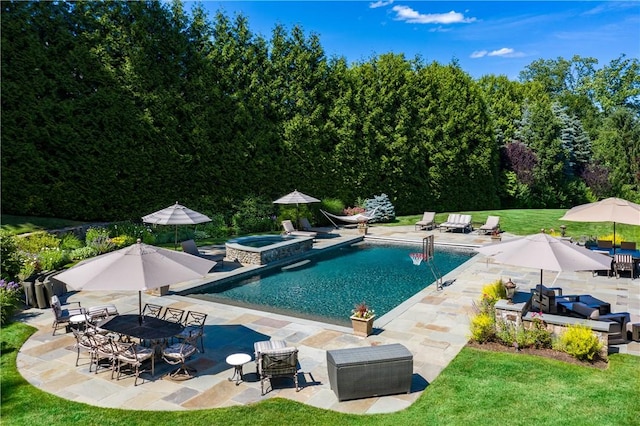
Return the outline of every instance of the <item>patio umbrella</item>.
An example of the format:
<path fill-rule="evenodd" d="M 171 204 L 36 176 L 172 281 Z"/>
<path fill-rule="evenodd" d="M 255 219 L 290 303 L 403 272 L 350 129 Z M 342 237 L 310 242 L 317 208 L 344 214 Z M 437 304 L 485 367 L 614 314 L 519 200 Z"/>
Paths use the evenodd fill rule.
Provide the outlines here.
<path fill-rule="evenodd" d="M 320 200 L 313 197 L 305 194 L 296 190 L 278 199 L 273 202 L 275 204 L 296 204 L 296 224 L 299 220 L 299 204 L 307 204 L 316 202 L 320 202 Z"/>
<path fill-rule="evenodd" d="M 613 250 L 615 254 L 615 228 L 616 222 L 633 225 L 640 225 L 640 205 L 631 202 L 623 199 L 611 197 L 597 202 L 585 204 L 574 207 L 567 211 L 560 220 L 574 221 L 579 222 L 613 222 Z"/>
<path fill-rule="evenodd" d="M 169 250 L 144 244 L 139 241 L 133 245 L 86 260 L 69 269 L 57 275 L 56 278 L 75 290 L 90 291 L 139 291 L 139 310 L 141 316 L 142 310 L 141 295 L 142 291 L 153 289 L 172 284 L 195 279 L 202 278 L 212 269 L 216 262 L 181 252 Z"/>
<path fill-rule="evenodd" d="M 548 270 L 560 272 L 565 271 L 600 270 L 611 268 L 611 258 L 602 254 L 594 252 L 586 248 L 556 238 L 544 233 L 541 233 L 517 238 L 498 243 L 495 243 L 475 249 L 479 252 L 489 256 L 497 262 L 509 265 L 540 269 L 540 284 L 543 285 L 543 270 Z"/>
<path fill-rule="evenodd" d="M 148 223 L 166 225 L 175 225 L 175 237 L 174 248 L 177 248 L 177 229 L 178 225 L 193 225 L 201 223 L 209 222 L 212 220 L 207 216 L 181 205 L 177 201 L 174 205 L 142 217 L 143 223 Z"/>

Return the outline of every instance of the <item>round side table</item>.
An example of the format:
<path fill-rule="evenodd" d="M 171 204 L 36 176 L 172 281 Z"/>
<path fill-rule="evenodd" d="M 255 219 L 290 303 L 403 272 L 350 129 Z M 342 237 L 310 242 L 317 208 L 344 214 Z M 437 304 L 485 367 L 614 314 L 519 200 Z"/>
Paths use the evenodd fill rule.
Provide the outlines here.
<path fill-rule="evenodd" d="M 79 315 L 74 315 L 69 318 L 69 323 L 70 327 L 72 327 L 78 329 L 82 328 L 86 324 L 88 320 L 88 316 L 85 314 L 77 314 Z"/>
<path fill-rule="evenodd" d="M 243 366 L 247 363 L 251 361 L 251 356 L 247 354 L 243 353 L 236 353 L 228 356 L 226 359 L 226 363 L 234 367 L 234 372 L 232 376 L 227 380 L 232 381 L 236 380 L 236 386 L 240 384 L 241 381 L 243 381 Z"/>

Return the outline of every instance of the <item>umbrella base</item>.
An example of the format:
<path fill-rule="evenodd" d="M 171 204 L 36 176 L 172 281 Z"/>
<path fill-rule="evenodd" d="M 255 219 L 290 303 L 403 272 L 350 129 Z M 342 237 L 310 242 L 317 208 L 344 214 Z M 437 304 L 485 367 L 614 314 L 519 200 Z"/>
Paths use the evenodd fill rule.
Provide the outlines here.
<path fill-rule="evenodd" d="M 188 380 L 194 377 L 197 370 L 193 368 L 189 367 L 185 365 L 186 366 L 182 366 L 166 375 L 165 378 L 175 381 L 181 381 Z"/>

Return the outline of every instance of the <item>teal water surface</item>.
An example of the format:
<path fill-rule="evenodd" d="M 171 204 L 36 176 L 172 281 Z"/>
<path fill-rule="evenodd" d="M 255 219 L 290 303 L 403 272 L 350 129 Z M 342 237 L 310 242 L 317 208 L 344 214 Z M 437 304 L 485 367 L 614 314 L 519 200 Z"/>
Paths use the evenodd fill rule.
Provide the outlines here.
<path fill-rule="evenodd" d="M 190 296 L 263 310 L 344 325 L 348 324 L 351 312 L 355 305 L 364 301 L 375 311 L 378 317 L 388 312 L 432 283 L 435 279 L 425 262 L 418 266 L 413 265 L 409 253 L 421 251 L 421 247 L 413 245 L 393 245 L 374 243 L 361 243 L 351 246 L 329 251 L 311 258 L 311 262 L 285 271 L 278 269 L 235 282 L 203 289 Z M 476 253 L 472 250 L 448 249 L 437 247 L 434 260 L 441 274 L 446 274 L 468 260 Z"/>

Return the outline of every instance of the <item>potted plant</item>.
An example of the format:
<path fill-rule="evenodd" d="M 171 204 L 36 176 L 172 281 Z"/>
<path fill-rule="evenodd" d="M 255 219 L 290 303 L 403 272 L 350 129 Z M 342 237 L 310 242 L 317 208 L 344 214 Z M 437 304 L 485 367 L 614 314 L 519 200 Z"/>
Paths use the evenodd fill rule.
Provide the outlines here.
<path fill-rule="evenodd" d="M 356 305 L 352 312 L 351 318 L 354 334 L 359 336 L 366 337 L 371 334 L 372 334 L 373 324 L 375 316 L 375 311 L 367 306 L 365 302 L 363 302 L 357 305 Z"/>
<path fill-rule="evenodd" d="M 491 239 L 493 240 L 500 241 L 501 239 L 500 230 L 501 229 L 497 228 L 493 230 L 491 234 Z"/>

